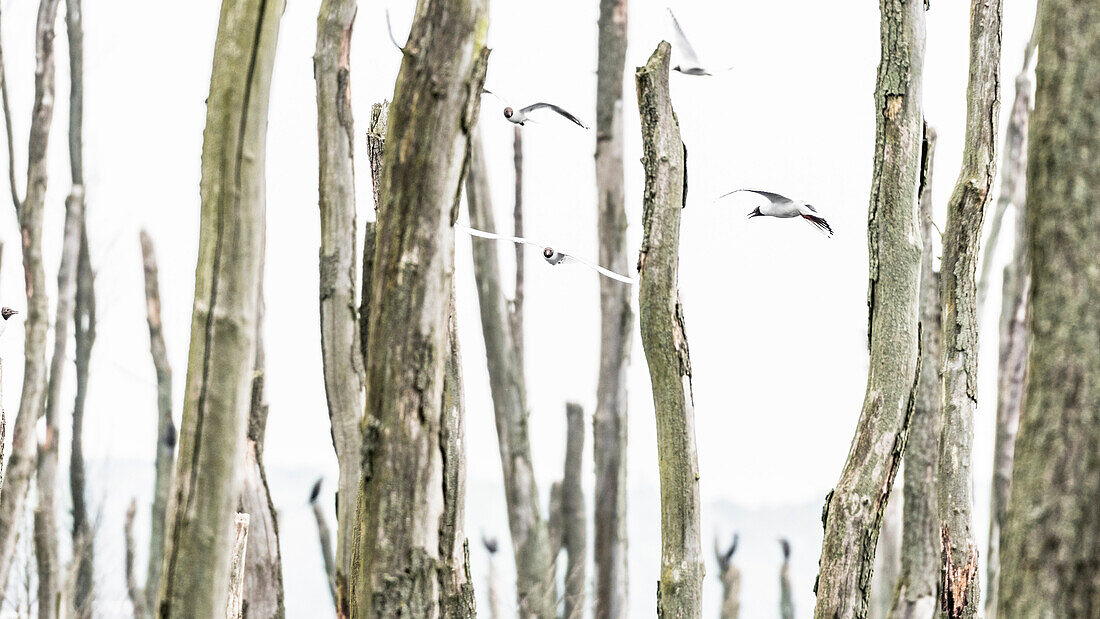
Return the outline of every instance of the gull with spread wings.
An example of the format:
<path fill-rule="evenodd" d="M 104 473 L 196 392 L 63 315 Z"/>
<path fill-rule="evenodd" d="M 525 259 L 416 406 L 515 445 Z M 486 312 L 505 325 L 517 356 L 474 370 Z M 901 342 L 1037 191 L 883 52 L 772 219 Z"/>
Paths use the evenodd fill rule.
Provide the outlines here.
<path fill-rule="evenodd" d="M 671 69 L 685 75 L 700 76 L 711 76 L 712 74 L 700 61 L 696 52 L 689 42 L 677 19 L 669 7 L 668 12 L 672 22 L 675 41 L 674 49 L 680 57 L 680 63 Z"/>
<path fill-rule="evenodd" d="M 522 126 L 527 122 L 537 122 L 530 117 L 530 113 L 542 109 L 548 109 L 558 114 L 579 126 L 585 129 L 589 128 L 575 116 L 561 107 L 553 104 L 542 102 L 537 103 L 518 109 L 513 108 L 508 102 L 498 95 L 487 89 L 483 88 L 483 94 L 488 94 L 495 97 L 502 102 L 505 106 L 503 113 L 506 119 L 514 124 Z"/>
<path fill-rule="evenodd" d="M 761 190 L 749 189 L 737 189 L 716 198 L 718 200 L 736 193 L 747 192 L 762 196 L 768 200 L 768 204 L 756 208 L 749 213 L 748 217 L 767 216 L 781 218 L 801 217 L 813 225 L 821 232 L 829 237 L 833 236 L 833 231 L 827 221 L 819 215 L 817 209 L 808 203 L 797 201 L 776 193 Z"/>
<path fill-rule="evenodd" d="M 625 276 L 573 255 L 544 244 L 525 238 L 492 233 L 462 226 L 456 224 L 455 229 L 460 230 L 474 237 L 493 240 L 506 241 L 535 247 L 541 250 L 542 256 L 547 263 L 554 266 L 566 263 L 576 262 L 596 271 L 603 276 L 628 284 L 636 284 L 636 279 Z"/>

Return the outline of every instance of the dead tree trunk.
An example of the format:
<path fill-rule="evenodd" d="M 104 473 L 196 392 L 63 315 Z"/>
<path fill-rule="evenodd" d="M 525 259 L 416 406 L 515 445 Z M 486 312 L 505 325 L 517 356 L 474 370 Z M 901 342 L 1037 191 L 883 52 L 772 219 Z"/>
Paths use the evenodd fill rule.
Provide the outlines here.
<path fill-rule="evenodd" d="M 939 536 L 937 499 L 940 387 L 938 364 L 930 361 L 920 365 L 916 398 L 906 446 L 903 491 L 901 569 L 889 616 L 893 619 L 927 619 L 935 614 L 938 598 L 939 562 Z M 922 355 L 931 360 L 940 358 L 942 334 L 941 328 L 938 273 L 934 269 L 933 239 L 934 227 L 931 197 L 932 168 L 937 133 L 925 124 L 919 192 L 919 214 L 921 238 L 923 243 L 920 286 L 920 338 Z"/>
<path fill-rule="evenodd" d="M 594 515 L 596 582 L 595 616 L 604 619 L 620 619 L 627 616 L 626 487 L 627 463 L 627 407 L 626 378 L 633 332 L 634 317 L 630 306 L 631 288 L 606 278 L 600 278 L 601 346 L 596 408 L 593 417 L 593 449 L 595 474 Z M 599 263 L 621 274 L 630 268 L 626 238 L 627 226 L 624 195 L 623 130 L 623 75 L 627 42 L 627 0 L 600 0 L 598 47 L 595 162 L 598 200 Z"/>
<path fill-rule="evenodd" d="M 715 552 L 716 560 L 719 570 L 718 575 L 721 581 L 723 591 L 720 612 L 721 619 L 738 619 L 740 610 L 740 596 L 741 574 L 733 560 L 738 544 L 738 535 L 735 534 L 729 547 L 724 551 L 719 547 L 717 537 L 715 541 Z"/>
<path fill-rule="evenodd" d="M 517 352 L 517 363 L 520 368 L 525 368 L 524 349 L 524 289 L 525 264 L 524 257 L 525 246 L 521 244 L 515 244 L 515 281 L 514 292 L 509 314 L 514 347 Z M 514 128 L 513 141 L 513 159 L 515 180 L 513 214 L 513 235 L 517 237 L 523 237 L 524 233 L 523 218 L 523 158 L 522 129 L 517 124 Z"/>
<path fill-rule="evenodd" d="M 881 56 L 876 89 L 877 131 L 868 227 L 870 268 L 868 297 L 870 358 L 866 395 L 851 447 L 836 488 L 828 495 L 823 512 L 824 537 L 817 585 L 816 618 L 866 616 L 874 554 L 885 506 L 899 465 L 914 404 L 919 365 L 918 305 L 921 249 L 916 213 L 922 138 L 921 80 L 925 32 L 925 4 L 900 0 L 881 0 Z"/>
<path fill-rule="evenodd" d="M 136 499 L 131 499 L 125 518 L 124 531 L 124 545 L 125 549 L 124 562 L 124 572 L 128 596 L 132 606 L 134 619 L 146 619 L 145 597 L 137 582 L 136 571 L 134 565 L 135 547 L 133 531 L 133 524 L 137 508 Z"/>
<path fill-rule="evenodd" d="M 35 472 L 37 449 L 35 431 L 37 421 L 43 410 L 47 381 L 47 371 L 45 357 L 49 324 L 46 277 L 42 261 L 42 233 L 44 204 L 47 182 L 47 150 L 54 103 L 54 57 L 53 38 L 58 0 L 41 0 L 38 11 L 36 30 L 35 94 L 31 122 L 28 152 L 27 185 L 25 199 L 15 204 L 20 226 L 27 300 L 26 333 L 24 348 L 24 376 L 19 409 L 14 425 L 12 446 L 6 474 L 6 500 L 0 504 L 0 599 L 5 591 L 26 506 L 28 489 Z M 13 198 L 17 198 L 13 183 Z"/>
<path fill-rule="evenodd" d="M 585 611 L 587 524 L 582 476 L 585 427 L 583 410 L 578 403 L 566 403 L 567 429 L 566 452 L 562 488 L 562 517 L 563 545 L 567 555 L 564 594 L 564 611 L 562 616 L 566 619 L 581 619 Z"/>
<path fill-rule="evenodd" d="M 328 583 L 329 589 L 334 605 L 338 602 L 335 587 L 335 562 L 331 540 L 331 530 L 321 505 L 318 501 L 322 483 L 322 479 L 318 479 L 312 487 L 309 497 L 309 502 L 318 528 L 319 544 L 321 550 L 323 563 Z"/>
<path fill-rule="evenodd" d="M 351 554 L 361 443 L 359 424 L 363 409 L 364 373 L 357 308 L 356 219 L 353 162 L 354 129 L 350 88 L 350 41 L 357 8 L 357 0 L 324 0 L 319 10 L 314 71 L 317 93 L 319 154 L 319 199 L 321 226 L 321 243 L 319 261 L 321 339 L 325 386 L 333 441 L 338 461 L 336 579 L 340 615 L 347 616 L 348 570 Z"/>
<path fill-rule="evenodd" d="M 1044 0 L 1040 5 L 1036 93 L 1029 134 L 1026 231 L 1030 258 L 1030 349 L 1008 509 L 1001 538 L 1001 575 L 997 617 L 1072 617 L 1096 615 L 1100 598 L 1100 571 L 1093 568 L 1100 553 L 1100 519 L 1095 508 L 1100 499 L 1100 460 L 1096 457 L 1100 436 L 1100 337 L 1100 315 L 1095 308 L 1100 295 L 1100 228 L 1096 221 L 1095 197 L 1100 188 L 1100 138 L 1095 117 L 1100 101 L 1100 75 L 1097 52 L 1100 48 L 1100 8 L 1094 3 L 1059 0 Z"/>
<path fill-rule="evenodd" d="M 152 238 L 143 229 L 140 234 L 140 242 L 142 250 L 147 316 L 150 339 L 150 349 L 157 379 L 157 405 L 158 413 L 154 495 L 151 512 L 151 528 L 147 574 L 145 582 L 145 607 L 155 608 L 164 562 L 166 511 L 173 482 L 175 451 L 177 433 L 172 414 L 172 375 L 163 334 L 158 270 Z"/>
<path fill-rule="evenodd" d="M 690 360 L 683 313 L 677 289 L 680 212 L 686 202 L 686 150 L 681 140 L 678 122 L 672 107 L 668 87 L 670 44 L 662 41 L 645 66 L 636 71 L 638 99 L 642 123 L 643 155 L 646 183 L 643 206 L 643 239 L 638 262 L 640 275 L 639 294 L 641 335 L 651 377 L 656 420 L 661 493 L 662 555 L 657 604 L 658 615 L 665 617 L 700 617 L 702 586 L 705 570 L 701 554 L 699 476 L 696 448 Z"/>
<path fill-rule="evenodd" d="M 872 588 L 870 596 L 868 617 L 872 619 L 884 619 L 888 615 L 899 579 L 900 569 L 902 514 L 902 498 L 893 493 L 885 510 L 881 532 L 876 548 L 875 565 L 872 580 Z"/>
<path fill-rule="evenodd" d="M 794 619 L 795 615 L 793 600 L 793 596 L 789 573 L 790 561 L 790 545 L 787 539 L 780 539 L 783 555 L 783 561 L 780 572 L 780 619 Z"/>
<path fill-rule="evenodd" d="M 444 604 L 438 575 L 451 561 L 439 552 L 441 518 L 445 510 L 440 439 L 453 263 L 453 220 L 460 193 L 470 129 L 475 122 L 487 59 L 483 38 L 488 17 L 486 1 L 420 0 L 395 90 L 382 171 L 377 239 L 369 305 L 366 412 L 363 419 L 364 445 L 356 518 L 358 542 L 350 572 L 353 616 L 437 616 Z"/>
<path fill-rule="evenodd" d="M 973 418 L 977 405 L 977 349 L 978 345 L 976 275 L 983 219 L 995 176 L 995 146 L 998 123 L 1001 22 L 1001 0 L 974 0 L 971 5 L 970 75 L 967 93 L 967 120 L 962 169 L 948 205 L 941 266 L 941 296 L 943 344 L 941 359 L 941 433 L 939 447 L 938 511 L 942 538 L 940 609 L 949 617 L 975 618 L 979 609 L 978 554 L 972 526 L 973 476 L 971 469 Z"/>
<path fill-rule="evenodd" d="M 235 518 L 232 545 L 228 593 L 225 611 L 225 618 L 230 619 L 242 619 L 247 605 L 245 598 L 245 587 L 247 568 L 247 557 L 250 520 L 250 515 L 246 513 L 238 513 Z"/>
<path fill-rule="evenodd" d="M 503 619 L 500 596 L 499 592 L 500 586 L 496 563 L 496 555 L 498 548 L 498 542 L 496 538 L 487 538 L 483 537 L 482 540 L 488 554 L 488 566 L 486 580 L 486 585 L 489 604 L 488 615 L 490 619 Z"/>
<path fill-rule="evenodd" d="M 551 546 L 546 522 L 542 519 L 537 485 L 533 469 L 527 423 L 526 391 L 520 352 L 512 332 L 507 301 L 502 290 L 496 244 L 491 241 L 473 240 L 474 267 L 503 474 L 510 529 L 516 566 L 518 607 L 523 616 L 551 617 L 555 615 L 554 572 L 552 568 L 556 555 Z M 471 141 L 471 153 L 466 188 L 470 225 L 478 230 L 495 231 L 486 166 L 479 132 L 475 131 Z"/>
<path fill-rule="evenodd" d="M 265 229 L 264 166 L 269 88 L 283 1 L 250 0 L 224 3 L 215 48 L 202 161 L 202 213 L 191 344 L 174 492 L 170 498 L 165 564 L 156 613 L 163 617 L 211 617 L 225 608 L 230 564 L 230 535 L 239 497 L 256 343 L 256 323 L 260 297 Z"/>

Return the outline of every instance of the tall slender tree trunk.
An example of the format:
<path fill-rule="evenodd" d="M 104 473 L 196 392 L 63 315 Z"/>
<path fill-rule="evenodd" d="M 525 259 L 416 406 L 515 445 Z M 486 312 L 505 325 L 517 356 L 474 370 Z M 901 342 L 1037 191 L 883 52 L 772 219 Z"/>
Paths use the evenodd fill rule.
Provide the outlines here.
<path fill-rule="evenodd" d="M 594 517 L 596 581 L 595 586 L 595 617 L 602 619 L 619 619 L 627 616 L 627 534 L 626 530 L 627 462 L 627 407 L 626 376 L 633 333 L 634 317 L 630 306 L 631 288 L 606 278 L 600 278 L 601 346 L 596 408 L 593 417 L 593 449 L 595 474 Z M 596 178 L 598 197 L 599 262 L 618 273 L 626 272 L 630 266 L 626 239 L 627 225 L 624 196 L 623 77 L 627 44 L 627 0 L 600 0 L 598 47 L 596 120 Z"/>
<path fill-rule="evenodd" d="M 790 580 L 790 543 L 785 539 L 780 540 L 783 553 L 783 561 L 780 571 L 780 619 L 794 619 L 795 615 L 794 608 L 792 587 Z"/>
<path fill-rule="evenodd" d="M 510 529 L 516 566 L 518 607 L 523 616 L 555 617 L 554 571 L 552 567 L 556 554 L 551 546 L 547 524 L 542 518 L 538 490 L 533 470 L 527 422 L 526 392 L 520 353 L 510 324 L 509 311 L 502 287 L 495 242 L 475 239 L 472 246 L 475 273 L 503 474 Z M 472 136 L 469 169 L 466 186 L 470 225 L 478 230 L 495 231 L 485 159 L 479 131 Z"/>
<path fill-rule="evenodd" d="M 364 373 L 356 292 L 359 266 L 356 262 L 356 219 L 353 164 L 354 136 L 350 84 L 350 47 L 353 23 L 357 12 L 357 0 L 324 0 L 319 10 L 314 68 L 317 94 L 319 158 L 319 200 L 321 224 L 321 243 L 319 261 L 321 339 L 325 386 L 333 441 L 338 461 L 336 578 L 338 615 L 348 616 L 348 568 L 354 543 L 353 532 L 361 443 L 359 424 L 363 409 Z"/>
<path fill-rule="evenodd" d="M 978 553 L 972 528 L 973 476 L 971 469 L 974 413 L 977 407 L 977 354 L 978 342 L 976 274 L 984 213 L 991 196 L 996 164 L 995 149 L 999 102 L 999 78 L 1001 43 L 1001 0 L 974 0 L 971 5 L 970 75 L 967 92 L 967 119 L 962 168 L 948 206 L 941 270 L 942 342 L 938 506 L 942 543 L 940 602 L 943 615 L 954 619 L 975 617 L 979 611 Z"/>
<path fill-rule="evenodd" d="M 918 307 L 921 247 L 916 212 L 922 141 L 921 81 L 925 38 L 925 4 L 900 0 L 881 0 L 881 54 L 875 98 L 877 129 L 868 225 L 870 270 L 868 296 L 870 361 L 865 399 L 853 440 L 836 488 L 828 495 L 823 512 L 824 536 L 817 585 L 816 618 L 866 617 L 873 561 L 883 514 L 903 452 L 914 403 L 919 366 Z"/>
<path fill-rule="evenodd" d="M 1043 0 L 1040 10 L 1036 95 L 1029 136 L 1026 230 L 1031 269 L 1030 298 L 1030 349 L 1008 509 L 1001 540 L 1001 575 L 998 617 L 1094 617 L 1100 609 L 1100 572 L 1094 568 L 1100 552 L 1100 520 L 1096 506 L 1100 499 L 1100 347 L 1100 315 L 1095 308 L 1100 295 L 1100 235 L 1095 198 L 1100 186 L 1100 132 L 1096 131 L 1100 95 L 1100 5 L 1074 0 Z"/>
<path fill-rule="evenodd" d="M 453 225 L 468 150 L 469 132 L 475 123 L 488 55 L 483 43 L 488 24 L 487 1 L 419 0 L 390 111 L 382 171 L 374 264 L 372 274 L 366 366 L 367 386 L 363 455 L 356 518 L 358 542 L 351 561 L 352 616 L 437 616 L 445 605 L 438 573 L 447 570 L 452 558 L 440 555 L 441 524 L 446 509 L 443 454 L 440 442 L 446 362 L 448 355 L 447 334 L 453 271 Z"/>
<path fill-rule="evenodd" d="M 638 100 L 642 123 L 643 159 L 646 181 L 643 205 L 643 239 L 638 262 L 640 276 L 639 295 L 642 342 L 650 371 L 657 427 L 658 460 L 661 484 L 661 519 L 662 535 L 661 576 L 658 586 L 657 611 L 661 617 L 701 617 L 702 586 L 705 570 L 701 554 L 699 476 L 695 438 L 691 368 L 683 312 L 677 288 L 680 213 L 686 202 L 686 154 L 669 94 L 668 76 L 671 45 L 662 41 L 645 66 L 636 71 Z"/>
<path fill-rule="evenodd" d="M 29 139 L 26 195 L 22 203 L 18 201 L 14 184 L 12 188 L 21 234 L 27 305 L 24 348 L 24 375 L 19 410 L 14 424 L 12 446 L 8 462 L 5 499 L 0 505 L 0 602 L 6 587 L 26 507 L 28 490 L 34 474 L 37 459 L 36 424 L 43 411 L 47 382 L 46 349 L 49 326 L 49 306 L 46 291 L 46 277 L 42 261 L 42 233 L 44 204 L 47 182 L 47 152 L 54 100 L 54 55 L 53 40 L 58 0 L 41 0 L 37 14 L 36 37 L 35 92 Z"/>
<path fill-rule="evenodd" d="M 587 523 L 582 476 L 585 428 L 583 408 L 577 403 L 566 403 L 567 433 L 565 463 L 562 484 L 562 515 L 563 545 L 567 555 L 565 576 L 564 607 L 562 616 L 566 619 L 579 619 L 583 617 L 586 605 Z"/>
<path fill-rule="evenodd" d="M 736 551 L 738 543 L 738 535 L 735 534 L 730 546 L 724 550 L 719 546 L 717 538 L 715 540 L 715 556 L 719 571 L 718 575 L 722 584 L 722 594 L 720 610 L 720 619 L 738 619 L 740 611 L 741 572 L 734 562 L 733 557 Z"/>
<path fill-rule="evenodd" d="M 940 568 L 937 496 L 940 388 L 938 363 L 930 362 L 920 364 L 917 395 L 911 421 L 905 455 L 903 492 L 901 569 L 889 616 L 893 619 L 928 619 L 934 615 L 937 607 Z M 925 124 L 919 193 L 919 214 L 921 238 L 923 243 L 920 286 L 920 344 L 923 356 L 929 359 L 939 359 L 942 339 L 939 294 L 939 274 L 933 269 L 934 257 L 933 239 L 934 229 L 931 188 L 936 132 Z"/>
<path fill-rule="evenodd" d="M 156 613 L 162 617 L 209 617 L 225 610 L 230 564 L 230 539 L 239 496 L 251 397 L 265 237 L 264 169 L 269 89 L 283 4 L 280 0 L 224 2 L 216 41 L 202 160 L 202 210 L 190 352 L 179 451 L 173 492 L 170 498 L 165 563 Z"/>

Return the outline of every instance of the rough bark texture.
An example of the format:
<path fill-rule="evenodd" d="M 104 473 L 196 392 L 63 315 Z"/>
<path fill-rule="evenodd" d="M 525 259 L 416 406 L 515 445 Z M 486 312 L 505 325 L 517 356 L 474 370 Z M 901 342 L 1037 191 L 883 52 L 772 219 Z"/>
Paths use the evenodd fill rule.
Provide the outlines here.
<path fill-rule="evenodd" d="M 795 615 L 793 600 L 793 596 L 789 573 L 790 561 L 790 543 L 785 539 L 780 540 L 783 552 L 783 561 L 780 571 L 780 619 L 794 619 Z"/>
<path fill-rule="evenodd" d="M 354 126 L 352 114 L 350 83 L 350 43 L 357 6 L 357 0 L 324 0 L 319 10 L 314 68 L 317 96 L 319 156 L 319 203 L 321 230 L 319 289 L 321 340 L 325 387 L 333 441 L 338 460 L 336 578 L 340 615 L 347 616 L 348 570 L 354 539 L 354 520 L 362 439 L 359 430 L 365 384 L 356 290 L 359 266 L 356 262 L 356 219 L 353 162 Z"/>
<path fill-rule="evenodd" d="M 215 47 L 202 160 L 200 239 L 189 360 L 175 482 L 169 504 L 165 564 L 156 613 L 163 617 L 208 617 L 225 609 L 230 564 L 230 536 L 239 496 L 252 383 L 262 274 L 265 212 L 264 171 L 268 95 L 283 2 L 279 0 L 224 2 Z"/>
<path fill-rule="evenodd" d="M 331 539 L 331 530 L 322 507 L 318 501 L 322 480 L 318 479 L 311 490 L 309 501 L 318 528 L 319 544 L 321 550 L 323 563 L 326 574 L 330 592 L 334 605 L 338 602 L 335 586 L 335 562 Z"/>
<path fill-rule="evenodd" d="M 593 447 L 595 478 L 594 525 L 595 585 L 595 617 L 602 619 L 619 619 L 627 616 L 627 535 L 626 531 L 627 421 L 626 373 L 629 359 L 634 319 L 630 305 L 632 289 L 610 279 L 600 277 L 601 345 L 596 408 L 593 417 Z M 619 273 L 628 272 L 629 260 L 626 238 L 627 226 L 624 195 L 623 130 L 623 75 L 627 42 L 627 0 L 600 0 L 598 47 L 595 161 L 598 205 L 599 263 Z"/>
<path fill-rule="evenodd" d="M 234 524 L 229 575 L 229 586 L 225 609 L 225 618 L 230 619 L 242 619 L 246 606 L 244 597 L 247 566 L 248 536 L 250 521 L 250 514 L 238 513 L 235 518 Z"/>
<path fill-rule="evenodd" d="M 382 167 L 377 239 L 369 305 L 366 412 L 363 419 L 364 444 L 356 518 L 358 541 L 352 560 L 352 615 L 364 618 L 395 615 L 436 616 L 441 612 L 442 596 L 439 577 L 451 560 L 439 553 L 441 518 L 445 510 L 444 459 L 440 444 L 448 326 L 453 270 L 453 225 L 467 155 L 469 135 L 476 118 L 487 58 L 484 42 L 488 24 L 487 1 L 420 0 L 395 90 Z"/>
<path fill-rule="evenodd" d="M 903 491 L 901 569 L 889 616 L 895 619 L 927 619 L 933 616 L 937 607 L 940 566 L 937 497 L 940 389 L 939 370 L 935 362 L 921 364 L 916 399 L 911 421 L 905 455 Z M 934 260 L 933 237 L 934 232 L 931 187 L 936 135 L 935 130 L 925 125 L 919 192 L 919 214 L 922 249 L 920 289 L 921 350 L 926 359 L 939 359 L 941 350 L 941 329 L 938 274 L 933 267 Z"/>
<path fill-rule="evenodd" d="M 586 588 L 587 540 L 587 525 L 582 474 L 585 427 L 583 409 L 578 403 L 566 403 L 567 426 L 566 451 L 562 489 L 562 507 L 563 545 L 567 555 L 565 576 L 564 609 L 562 616 L 566 619 L 582 619 L 585 609 Z"/>
<path fill-rule="evenodd" d="M 643 237 L 638 261 L 640 320 L 643 346 L 650 371 L 656 419 L 661 493 L 662 561 L 657 603 L 659 617 L 700 617 L 704 568 L 700 547 L 700 517 L 699 474 L 696 449 L 690 360 L 683 313 L 677 287 L 679 233 L 681 210 L 686 202 L 686 153 L 668 91 L 670 44 L 662 41 L 645 66 L 636 71 L 638 102 L 642 124 L 643 158 L 646 179 L 643 206 Z"/>
<path fill-rule="evenodd" d="M 136 573 L 134 565 L 135 547 L 133 532 L 133 524 L 137 508 L 136 499 L 132 499 L 126 513 L 124 532 L 125 553 L 124 558 L 124 570 L 128 596 L 132 606 L 134 619 L 145 619 L 146 611 L 144 595 L 137 582 Z"/>
<path fill-rule="evenodd" d="M 980 609 L 976 541 L 972 530 L 973 478 L 971 467 L 974 416 L 977 406 L 977 369 L 978 347 L 976 273 L 984 212 L 991 197 L 996 165 L 995 148 L 998 123 L 1001 34 L 1001 0 L 974 0 L 971 5 L 970 75 L 967 92 L 967 118 L 962 167 L 948 206 L 941 267 L 941 314 L 942 325 L 940 442 L 939 447 L 938 512 L 943 543 L 940 592 L 941 612 L 947 617 L 975 617 Z"/>
<path fill-rule="evenodd" d="M 924 3 L 899 0 L 881 0 L 881 54 L 875 97 L 877 129 L 868 225 L 869 247 L 869 369 L 865 398 L 853 441 L 837 485 L 827 498 L 823 511 L 824 537 L 817 585 L 816 618 L 866 617 L 873 561 L 883 513 L 903 451 L 912 410 L 919 366 L 918 306 L 921 248 L 916 212 L 922 138 L 921 81 L 925 32 Z"/>
<path fill-rule="evenodd" d="M 1001 538 L 1000 617 L 1087 617 L 1100 613 L 1100 570 L 1095 569 L 1100 550 L 1100 458 L 1100 316 L 1095 307 L 1100 294 L 1100 222 L 1094 199 L 1100 187 L 1100 118 L 1096 115 L 1100 105 L 1100 7 L 1096 3 L 1064 0 L 1045 0 L 1040 5 L 1039 46 L 1035 105 L 1029 135 L 1026 224 L 1031 268 L 1030 303 L 1031 344 L 1007 516 Z"/>
<path fill-rule="evenodd" d="M 991 486 L 989 541 L 987 557 L 987 593 L 985 597 L 985 614 L 987 619 L 995 619 L 999 593 L 1000 536 L 1004 523 L 1011 484 L 1014 451 L 1023 399 L 1028 350 L 1027 299 L 1030 280 L 1027 248 L 1026 211 L 1027 134 L 1033 87 L 1028 68 L 1034 51 L 1030 45 L 1025 52 L 1025 67 L 1016 79 L 1016 94 L 1005 138 L 997 212 L 1012 206 L 1015 213 L 1015 224 L 1012 259 L 1004 268 L 999 326 L 998 385 L 993 471 Z M 982 268 L 984 277 L 991 250 L 987 246 Z M 979 279 L 979 312 L 983 286 Z"/>
<path fill-rule="evenodd" d="M 173 421 L 172 404 L 172 374 L 163 334 L 158 268 L 152 239 L 143 229 L 139 236 L 142 252 L 147 315 L 151 355 L 157 379 L 157 405 L 158 415 L 155 463 L 155 477 L 154 496 L 151 511 L 151 527 L 147 573 L 145 583 L 146 607 L 155 608 L 163 567 L 164 548 L 167 506 L 173 483 L 175 446 L 177 441 L 177 431 Z"/>
<path fill-rule="evenodd" d="M 381 177 L 385 139 L 389 112 L 389 102 L 383 101 L 372 106 L 372 114 L 367 136 L 368 158 L 371 171 L 372 190 L 376 211 L 380 202 Z M 359 332 L 362 356 L 365 364 L 369 326 L 369 313 L 374 259 L 376 246 L 376 221 L 364 221 L 364 239 L 362 255 L 362 264 L 361 300 L 359 311 Z"/>
<path fill-rule="evenodd" d="M 731 544 L 728 549 L 722 550 L 715 538 L 715 554 L 718 567 L 718 574 L 721 581 L 723 590 L 720 611 L 720 619 L 738 619 L 740 610 L 740 597 L 741 575 L 740 571 L 732 560 L 738 544 L 738 537 L 735 533 Z"/>
<path fill-rule="evenodd" d="M 516 566 L 518 606 L 522 615 L 554 616 L 554 574 L 551 567 L 556 556 L 550 546 L 547 526 L 540 513 L 539 494 L 533 471 L 527 421 L 526 392 L 520 353 L 511 329 L 508 305 L 502 289 L 496 242 L 474 239 L 472 245 L 474 267 L 503 474 L 510 529 Z M 471 142 L 470 168 L 466 188 L 470 225 L 476 229 L 493 232 L 495 228 L 485 160 L 479 133 L 475 133 Z"/>
<path fill-rule="evenodd" d="M 33 106 L 28 151 L 27 188 L 24 200 L 16 205 L 21 235 L 27 304 L 24 347 L 24 375 L 19 410 L 14 424 L 12 446 L 7 466 L 5 502 L 0 503 L 0 600 L 5 591 L 27 502 L 27 495 L 36 464 L 36 423 L 43 410 L 47 380 L 47 372 L 45 356 L 49 323 L 46 277 L 42 261 L 42 235 L 44 203 L 47 183 L 47 149 L 54 102 L 54 55 L 53 40 L 58 0 L 41 0 L 38 10 L 36 32 L 35 96 Z"/>

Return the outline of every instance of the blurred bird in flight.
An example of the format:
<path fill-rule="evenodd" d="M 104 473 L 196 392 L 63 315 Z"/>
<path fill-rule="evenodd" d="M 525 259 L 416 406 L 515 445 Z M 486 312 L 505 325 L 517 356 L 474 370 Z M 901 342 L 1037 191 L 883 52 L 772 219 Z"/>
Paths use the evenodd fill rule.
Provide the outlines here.
<path fill-rule="evenodd" d="M 636 280 L 610 270 L 588 261 L 544 244 L 526 238 L 496 234 L 470 228 L 456 224 L 455 228 L 473 236 L 485 239 L 504 241 L 527 245 L 541 249 L 544 260 L 551 265 L 576 262 L 596 271 L 606 277 L 628 284 L 635 284 Z"/>
<path fill-rule="evenodd" d="M 527 122 L 537 122 L 533 119 L 529 117 L 530 113 L 542 109 L 548 109 L 558 114 L 585 129 L 589 128 L 572 114 L 559 106 L 553 104 L 542 102 L 537 103 L 518 109 L 513 108 L 508 102 L 488 89 L 483 89 L 483 94 L 489 94 L 495 97 L 502 102 L 505 106 L 503 113 L 506 119 L 510 122 L 523 126 Z"/>
<path fill-rule="evenodd" d="M 696 52 L 689 42 L 678 21 L 669 7 L 668 12 L 672 22 L 675 42 L 673 48 L 680 58 L 680 63 L 671 69 L 685 75 L 700 76 L 711 76 L 712 74 L 700 61 Z M 724 70 L 730 71 L 731 67 Z"/>
<path fill-rule="evenodd" d="M 716 198 L 718 200 L 736 193 L 747 192 L 759 195 L 767 199 L 768 203 L 755 209 L 749 213 L 748 217 L 767 216 L 781 218 L 801 217 L 813 225 L 817 229 L 828 237 L 833 236 L 833 231 L 827 221 L 819 215 L 816 208 L 804 202 L 796 201 L 776 193 L 752 189 L 737 189 Z"/>

